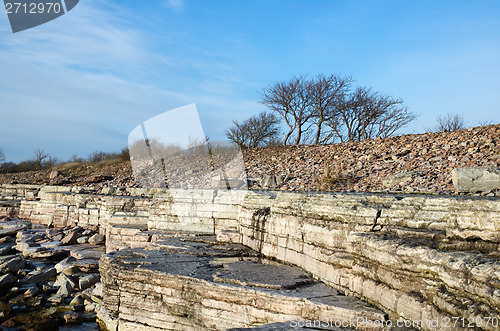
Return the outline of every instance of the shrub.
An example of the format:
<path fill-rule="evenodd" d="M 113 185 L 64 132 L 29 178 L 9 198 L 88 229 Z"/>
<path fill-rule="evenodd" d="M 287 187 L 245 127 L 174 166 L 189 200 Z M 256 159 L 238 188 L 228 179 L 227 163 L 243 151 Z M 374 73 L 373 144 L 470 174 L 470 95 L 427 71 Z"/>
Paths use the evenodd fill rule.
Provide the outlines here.
<path fill-rule="evenodd" d="M 315 178 L 315 184 L 318 191 L 341 191 L 346 190 L 350 187 L 352 180 L 352 176 L 348 172 L 348 168 L 347 164 L 344 160 L 340 160 L 336 162 L 325 166 L 323 174 L 320 175 L 319 178 Z"/>

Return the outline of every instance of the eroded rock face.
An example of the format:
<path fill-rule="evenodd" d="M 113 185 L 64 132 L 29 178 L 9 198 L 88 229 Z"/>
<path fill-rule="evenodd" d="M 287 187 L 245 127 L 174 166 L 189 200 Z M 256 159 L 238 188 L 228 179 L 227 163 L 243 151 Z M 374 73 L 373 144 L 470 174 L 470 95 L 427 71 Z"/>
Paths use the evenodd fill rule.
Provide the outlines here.
<path fill-rule="evenodd" d="M 182 254 L 189 272 L 184 277 L 199 277 L 198 258 L 235 258 L 241 253 L 232 249 L 207 249 L 208 237 L 198 236 L 196 244 L 169 237 L 181 231 L 216 233 L 217 240 L 247 245 L 262 255 L 304 268 L 316 278 L 348 294 L 375 304 L 393 319 L 403 318 L 426 321 L 457 316 L 468 318 L 497 315 L 500 305 L 498 290 L 500 226 L 500 199 L 493 197 L 459 197 L 399 194 L 248 192 L 239 200 L 231 200 L 225 192 L 210 190 L 175 192 L 180 201 L 174 201 L 172 193 L 163 189 L 136 190 L 133 196 L 93 195 L 88 192 L 64 191 L 47 187 L 39 190 L 38 201 L 25 199 L 20 210 L 45 224 L 52 219 L 55 224 L 76 220 L 80 224 L 98 224 L 105 228 L 108 251 L 127 248 L 156 248 L 165 253 Z M 214 286 L 251 286 L 263 289 L 267 286 L 273 290 L 294 286 L 295 282 L 260 283 L 249 274 L 243 277 L 236 264 L 231 267 L 217 269 L 212 278 L 203 279 Z M 83 253 L 71 248 L 72 258 L 81 258 L 64 272 L 73 276 L 73 268 L 88 272 L 97 272 L 97 263 L 90 252 Z M 122 285 L 134 277 L 126 275 L 145 268 L 142 260 L 132 262 L 135 269 L 112 275 L 115 283 L 105 282 L 104 288 Z M 33 242 L 46 240 L 27 230 L 17 244 L 28 252 L 36 246 Z M 147 284 L 156 274 L 136 279 Z M 200 296 L 212 293 L 208 287 L 199 292 Z M 61 233 L 49 231 L 54 241 Z M 129 296 L 141 296 L 141 291 L 137 290 Z M 70 246 L 61 246 L 50 249 L 69 249 Z M 32 192 L 25 187 L 24 197 Z M 55 269 L 66 268 L 64 262 Z M 116 323 L 109 320 L 106 325 Z"/>
<path fill-rule="evenodd" d="M 97 315 L 108 330 L 117 330 L 138 328 L 142 325 L 148 325 L 158 330 L 223 330 L 234 327 L 249 327 L 274 322 L 306 317 L 313 319 L 328 317 L 347 320 L 361 317 L 371 320 L 383 320 L 387 317 L 383 312 L 353 297 L 346 297 L 334 289 L 311 278 L 309 274 L 298 268 L 276 264 L 261 264 L 253 252 L 240 245 L 216 245 L 198 241 L 192 237 L 160 241 L 158 247 L 164 247 L 168 249 L 131 249 L 109 253 L 101 260 L 100 269 L 103 285 L 103 307 Z"/>
<path fill-rule="evenodd" d="M 500 224 L 500 203 L 499 199 L 447 198 L 432 198 L 420 196 L 360 195 L 335 195 L 339 200 L 329 195 L 318 194 L 314 195 L 280 193 L 266 201 L 259 196 L 250 194 L 243 204 L 239 219 L 243 243 L 264 255 L 302 267 L 324 282 L 349 294 L 374 302 L 394 320 L 402 317 L 411 320 L 428 322 L 436 319 L 440 321 L 456 316 L 473 319 L 500 314 L 500 298 L 498 294 L 498 276 L 500 272 L 499 236 Z M 425 330 L 437 330 L 427 324 L 421 327 Z M 483 327 L 494 331 L 493 326 Z M 267 208 L 266 217 L 262 216 Z"/>

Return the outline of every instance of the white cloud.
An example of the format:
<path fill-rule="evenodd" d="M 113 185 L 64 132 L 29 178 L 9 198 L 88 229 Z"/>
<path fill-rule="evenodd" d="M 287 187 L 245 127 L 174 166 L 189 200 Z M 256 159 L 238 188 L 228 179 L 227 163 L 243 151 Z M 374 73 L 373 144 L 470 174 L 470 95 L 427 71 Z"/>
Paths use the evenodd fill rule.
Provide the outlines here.
<path fill-rule="evenodd" d="M 120 12 L 115 8 L 98 8 L 90 2 L 82 2 L 69 13 L 47 24 L 15 34 L 0 33 L 0 62 L 3 66 L 0 81 L 1 118 L 4 125 L 0 133 L 0 148 L 4 149 L 8 159 L 17 161 L 29 157 L 33 149 L 39 147 L 63 157 L 76 153 L 81 154 L 98 148 L 115 149 L 126 145 L 126 139 L 120 144 L 121 134 L 125 138 L 130 128 L 150 115 L 143 113 L 164 111 L 164 106 L 174 105 L 179 95 L 148 86 L 133 78 L 143 75 L 152 70 L 151 64 L 161 63 L 162 67 L 169 66 L 164 58 L 150 50 L 149 45 L 145 41 L 147 34 L 129 22 L 126 12 Z"/>
<path fill-rule="evenodd" d="M 69 13 L 44 25 L 15 34 L 0 32 L 0 60 L 2 73 L 0 77 L 0 117 L 3 125 L 0 131 L 0 145 L 10 162 L 29 158 L 35 148 L 41 148 L 57 157 L 66 158 L 74 154 L 85 155 L 97 149 L 116 150 L 126 145 L 128 133 L 138 124 L 153 116 L 174 108 L 196 102 L 207 133 L 213 136 L 231 124 L 231 120 L 241 118 L 246 111 L 256 112 L 260 106 L 255 102 L 247 100 L 241 91 L 249 86 L 252 91 L 256 89 L 254 84 L 241 80 L 231 66 L 203 57 L 203 69 L 195 68 L 196 52 L 186 55 L 182 52 L 169 51 L 161 54 L 156 51 L 157 31 L 134 25 L 135 19 L 134 14 L 99 0 L 83 1 Z M 175 8 L 182 8 L 182 2 L 174 2 Z"/>
<path fill-rule="evenodd" d="M 184 9 L 184 0 L 167 0 L 166 2 L 165 0 L 165 5 L 170 8 L 177 12 L 182 12 Z"/>

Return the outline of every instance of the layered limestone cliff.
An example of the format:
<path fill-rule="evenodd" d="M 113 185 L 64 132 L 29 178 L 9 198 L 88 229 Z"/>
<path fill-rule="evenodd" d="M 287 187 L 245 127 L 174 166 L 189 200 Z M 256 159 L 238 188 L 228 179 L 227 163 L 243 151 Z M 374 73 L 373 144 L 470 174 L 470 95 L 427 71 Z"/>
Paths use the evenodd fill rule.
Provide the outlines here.
<path fill-rule="evenodd" d="M 0 212 L 46 224 L 66 225 L 71 223 L 100 225 L 107 236 L 107 251 L 132 247 L 106 256 L 102 261 L 101 272 L 105 289 L 110 295 L 110 301 L 104 301 L 101 319 L 109 328 L 128 329 L 133 324 L 168 329 L 173 327 L 158 320 L 158 315 L 140 314 L 141 304 L 149 295 L 161 306 L 174 307 L 169 298 L 183 298 L 182 305 L 222 302 L 218 309 L 228 314 L 203 315 L 196 310 L 180 313 L 166 308 L 157 312 L 177 320 L 184 315 L 197 326 L 218 329 L 286 321 L 311 310 L 305 308 L 287 316 L 266 312 L 266 318 L 258 318 L 251 314 L 242 325 L 218 323 L 217 316 L 242 315 L 223 294 L 230 290 L 213 279 L 215 270 L 207 267 L 208 261 L 195 254 L 181 253 L 178 248 L 166 255 L 176 244 L 159 245 L 178 233 L 215 235 L 219 243 L 242 244 L 253 249 L 259 257 L 267 257 L 300 267 L 309 273 L 311 277 L 347 294 L 368 302 L 387 314 L 386 320 L 404 319 L 422 322 L 419 328 L 426 330 L 450 330 L 455 317 L 464 319 L 464 324 L 454 324 L 456 330 L 471 325 L 478 329 L 495 330 L 499 326 L 485 321 L 498 321 L 500 310 L 500 198 L 361 193 L 333 193 L 329 194 L 290 192 L 203 190 L 192 191 L 152 189 L 111 189 L 105 194 L 95 194 L 91 188 L 7 185 L 0 188 Z M 208 275 L 205 279 L 196 273 L 185 275 L 168 260 L 177 258 L 191 260 Z M 233 297 L 250 295 L 246 312 L 256 310 L 262 293 L 239 284 L 242 288 Z M 134 318 L 134 308 L 141 317 Z"/>

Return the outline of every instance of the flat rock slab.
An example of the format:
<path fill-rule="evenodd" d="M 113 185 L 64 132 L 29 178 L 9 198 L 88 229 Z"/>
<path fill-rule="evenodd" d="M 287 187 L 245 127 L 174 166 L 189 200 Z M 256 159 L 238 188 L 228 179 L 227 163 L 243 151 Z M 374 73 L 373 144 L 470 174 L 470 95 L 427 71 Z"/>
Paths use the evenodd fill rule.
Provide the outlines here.
<path fill-rule="evenodd" d="M 372 321 L 386 320 L 386 313 L 356 298 L 347 296 L 321 282 L 314 280 L 311 275 L 299 268 L 274 262 L 270 264 L 262 264 L 242 245 L 211 244 L 207 242 L 193 242 L 185 238 L 173 238 L 159 244 L 160 249 L 126 249 L 109 253 L 102 257 L 100 264 L 101 281 L 103 285 L 103 302 L 98 317 L 104 325 L 114 326 L 116 316 L 130 328 L 140 328 L 146 325 L 175 330 L 196 329 L 224 330 L 236 327 L 254 327 L 265 324 L 303 319 L 320 320 L 326 317 L 341 321 L 360 318 Z M 359 325 L 359 329 L 373 329 Z"/>
<path fill-rule="evenodd" d="M 41 270 L 37 270 L 30 272 L 26 278 L 20 280 L 19 282 L 22 284 L 38 283 L 42 282 L 47 281 L 57 276 L 57 272 L 55 268 L 47 268 L 49 269 Z"/>
<path fill-rule="evenodd" d="M 26 261 L 19 255 L 7 255 L 9 256 L 4 256 L 0 257 L 0 273 L 15 273 L 21 269 L 25 267 Z"/>
<path fill-rule="evenodd" d="M 213 281 L 220 282 L 232 283 L 244 286 L 253 286 L 274 289 L 292 289 L 303 285 L 317 282 L 307 273 L 299 268 L 286 265 L 270 264 L 263 264 L 252 261 L 238 261 L 232 263 L 224 264 L 223 270 L 216 272 L 213 277 Z"/>
<path fill-rule="evenodd" d="M 0 229 L 0 237 L 7 236 L 11 236 L 17 234 L 17 232 L 27 229 L 29 227 L 26 225 L 22 225 L 18 226 L 14 226 L 14 227 Z"/>
<path fill-rule="evenodd" d="M 42 247 L 31 247 L 29 248 L 24 250 L 22 253 L 25 258 L 38 259 L 53 258 L 60 257 L 64 257 L 68 255 L 68 252 L 61 250 L 49 249 Z"/>
<path fill-rule="evenodd" d="M 237 244 L 229 244 L 219 245 L 211 243 L 211 237 L 204 236 L 200 238 L 192 237 L 175 237 L 157 241 L 153 243 L 153 249 L 160 249 L 170 253 L 179 253 L 191 255 L 205 256 L 232 257 L 257 256 L 257 253 L 245 246 Z"/>
<path fill-rule="evenodd" d="M 86 273 L 91 272 L 96 272 L 99 268 L 99 260 L 97 259 L 81 259 L 83 260 L 78 260 L 74 262 L 72 262 L 73 266 L 78 267 L 81 271 Z"/>
<path fill-rule="evenodd" d="M 86 259 L 100 259 L 105 253 L 105 247 L 88 246 L 87 245 L 75 250 L 71 250 L 69 255 L 79 260 Z"/>

